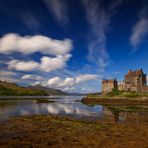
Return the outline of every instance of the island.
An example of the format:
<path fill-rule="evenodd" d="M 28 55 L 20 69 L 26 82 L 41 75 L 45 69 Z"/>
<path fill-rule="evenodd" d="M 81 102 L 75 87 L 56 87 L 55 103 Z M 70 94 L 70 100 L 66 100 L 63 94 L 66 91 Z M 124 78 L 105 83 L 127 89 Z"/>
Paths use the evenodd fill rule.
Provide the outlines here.
<path fill-rule="evenodd" d="M 93 93 L 89 94 L 84 98 L 82 100 L 83 103 L 94 104 L 98 103 L 105 104 L 144 104 L 142 105 L 148 104 L 148 88 L 146 79 L 147 75 L 143 72 L 142 68 L 138 70 L 133 71 L 131 70 L 127 71 L 129 72 L 124 76 L 124 80 L 122 81 L 117 81 L 117 79 L 103 79 L 102 82 L 102 92 L 100 93 Z"/>

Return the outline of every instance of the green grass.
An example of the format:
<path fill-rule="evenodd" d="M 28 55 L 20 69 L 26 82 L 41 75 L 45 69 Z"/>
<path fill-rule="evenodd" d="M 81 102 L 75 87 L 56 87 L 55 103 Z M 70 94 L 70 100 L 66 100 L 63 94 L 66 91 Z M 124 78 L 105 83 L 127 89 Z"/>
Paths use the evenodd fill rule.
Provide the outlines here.
<path fill-rule="evenodd" d="M 113 90 L 113 91 L 106 94 L 106 97 L 120 97 L 131 98 L 135 98 L 148 97 L 148 93 L 132 92 L 128 92 L 124 91 Z"/>
<path fill-rule="evenodd" d="M 101 93 L 91 93 L 86 96 L 90 97 L 100 97 L 101 95 Z"/>
<path fill-rule="evenodd" d="M 88 94 L 87 97 L 98 98 L 118 98 L 116 97 L 123 98 L 135 98 L 148 97 L 148 93 L 133 92 L 122 91 L 116 90 L 118 89 L 113 89 L 112 92 L 110 92 L 105 95 L 101 95 L 100 93 L 96 93 Z"/>

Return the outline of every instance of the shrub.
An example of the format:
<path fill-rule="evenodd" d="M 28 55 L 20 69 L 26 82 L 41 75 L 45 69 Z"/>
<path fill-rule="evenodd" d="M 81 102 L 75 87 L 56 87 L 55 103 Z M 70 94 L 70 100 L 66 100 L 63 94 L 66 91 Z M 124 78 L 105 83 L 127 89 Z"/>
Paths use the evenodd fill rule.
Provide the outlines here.
<path fill-rule="evenodd" d="M 122 94 L 122 91 L 120 91 L 117 89 L 113 89 L 112 92 L 107 93 L 108 98 L 109 97 L 118 96 Z"/>

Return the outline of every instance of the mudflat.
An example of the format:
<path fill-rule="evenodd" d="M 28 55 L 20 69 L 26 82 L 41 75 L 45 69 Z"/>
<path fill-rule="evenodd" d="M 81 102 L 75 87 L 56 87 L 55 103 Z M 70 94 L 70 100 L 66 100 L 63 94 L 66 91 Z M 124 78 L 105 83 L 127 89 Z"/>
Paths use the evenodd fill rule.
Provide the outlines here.
<path fill-rule="evenodd" d="M 75 148 L 79 147 L 110 148 L 148 148 L 148 124 L 121 124 L 113 122 L 90 121 L 74 119 L 67 117 L 63 117 L 47 115 L 35 115 L 37 116 L 32 116 L 14 117 L 0 124 L 0 147 L 4 148 L 11 147 L 11 148 L 16 147 L 42 147 L 44 148 L 49 147 L 53 147 L 67 148 L 71 147 Z"/>

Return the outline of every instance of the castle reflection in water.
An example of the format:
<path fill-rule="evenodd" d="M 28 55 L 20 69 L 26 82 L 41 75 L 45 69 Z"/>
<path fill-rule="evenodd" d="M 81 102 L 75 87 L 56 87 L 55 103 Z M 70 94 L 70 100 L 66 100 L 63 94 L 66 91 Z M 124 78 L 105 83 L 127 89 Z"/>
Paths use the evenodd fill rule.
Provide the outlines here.
<path fill-rule="evenodd" d="M 148 107 L 146 106 L 139 106 L 134 108 L 136 109 L 132 109 L 133 107 L 128 106 L 118 107 L 120 106 L 115 106 L 107 107 L 103 106 L 103 110 L 104 116 L 105 117 L 109 120 L 110 120 L 120 123 L 124 122 L 125 124 L 125 122 L 130 123 L 148 123 Z"/>

